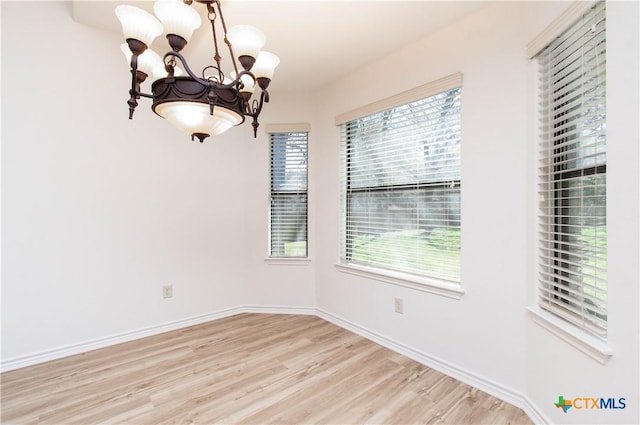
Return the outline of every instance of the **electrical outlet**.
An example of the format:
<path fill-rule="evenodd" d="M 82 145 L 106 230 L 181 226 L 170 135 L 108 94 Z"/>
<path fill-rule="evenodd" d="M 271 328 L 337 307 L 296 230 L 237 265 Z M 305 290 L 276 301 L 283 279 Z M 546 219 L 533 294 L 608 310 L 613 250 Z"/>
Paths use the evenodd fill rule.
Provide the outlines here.
<path fill-rule="evenodd" d="M 166 285 L 164 286 L 163 287 L 163 298 L 172 298 L 173 294 L 173 289 L 172 285 Z"/>
<path fill-rule="evenodd" d="M 399 298 L 395 298 L 394 301 L 394 309 L 396 313 L 403 314 L 403 299 Z"/>

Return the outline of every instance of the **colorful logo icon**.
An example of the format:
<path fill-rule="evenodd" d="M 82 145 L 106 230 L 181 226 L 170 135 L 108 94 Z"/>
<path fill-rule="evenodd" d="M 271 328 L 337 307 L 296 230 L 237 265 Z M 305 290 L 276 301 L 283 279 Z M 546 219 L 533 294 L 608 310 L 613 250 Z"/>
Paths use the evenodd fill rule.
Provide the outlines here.
<path fill-rule="evenodd" d="M 562 410 L 566 413 L 572 408 L 577 411 L 585 409 L 589 410 L 596 409 L 626 409 L 626 398 L 622 397 L 617 399 L 612 397 L 606 398 L 584 397 L 578 397 L 571 399 L 565 399 L 564 396 L 559 396 L 557 402 L 553 404 Z"/>
<path fill-rule="evenodd" d="M 560 408 L 566 413 L 572 406 L 572 401 L 570 400 L 565 400 L 563 395 L 558 397 L 558 402 L 554 405 L 559 408 Z"/>

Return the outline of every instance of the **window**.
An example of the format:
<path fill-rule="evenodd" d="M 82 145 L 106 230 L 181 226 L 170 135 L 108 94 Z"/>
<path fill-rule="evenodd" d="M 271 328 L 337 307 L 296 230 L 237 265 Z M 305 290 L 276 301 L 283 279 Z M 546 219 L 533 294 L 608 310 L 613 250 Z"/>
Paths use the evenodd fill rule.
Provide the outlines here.
<path fill-rule="evenodd" d="M 540 175 L 539 187 L 540 209 L 539 221 L 540 249 L 539 306 L 603 340 L 607 335 L 607 238 L 606 213 L 606 73 L 605 2 L 599 2 L 537 55 L 540 71 L 541 114 Z"/>
<path fill-rule="evenodd" d="M 343 188 L 342 263 L 369 267 L 431 278 L 456 284 L 460 283 L 460 113 L 461 75 L 448 79 L 448 88 L 434 83 L 412 92 L 410 97 L 421 97 L 363 116 L 346 120 L 341 126 L 343 161 L 342 184 Z M 399 95 L 399 99 L 407 99 L 406 95 Z M 369 106 L 362 109 L 370 112 Z"/>
<path fill-rule="evenodd" d="M 307 257 L 308 253 L 307 240 L 307 162 L 308 158 L 307 151 L 308 132 L 279 132 L 270 134 L 270 257 Z"/>

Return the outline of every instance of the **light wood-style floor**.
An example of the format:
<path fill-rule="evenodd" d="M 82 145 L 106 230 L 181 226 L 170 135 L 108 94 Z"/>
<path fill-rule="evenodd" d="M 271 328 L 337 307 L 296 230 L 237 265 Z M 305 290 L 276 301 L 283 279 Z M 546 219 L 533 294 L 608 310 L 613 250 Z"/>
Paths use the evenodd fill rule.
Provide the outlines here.
<path fill-rule="evenodd" d="M 393 424 L 532 424 L 529 418 L 519 409 L 317 317 L 297 315 L 243 314 L 1 374 L 1 418 L 3 424 L 106 424 L 115 423 L 138 424 L 208 424 L 212 423 L 283 424 L 329 423 L 334 424 L 378 423 Z"/>

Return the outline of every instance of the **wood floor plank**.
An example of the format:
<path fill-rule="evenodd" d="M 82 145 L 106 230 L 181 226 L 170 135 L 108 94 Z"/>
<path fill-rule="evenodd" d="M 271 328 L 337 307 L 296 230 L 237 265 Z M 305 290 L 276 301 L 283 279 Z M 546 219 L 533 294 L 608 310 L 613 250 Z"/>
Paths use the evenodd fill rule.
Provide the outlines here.
<path fill-rule="evenodd" d="M 314 371 L 314 382 L 310 385 L 308 378 L 297 382 L 291 389 L 286 397 L 282 397 L 283 391 L 277 391 L 271 401 L 262 409 L 253 411 L 251 415 L 242 416 L 242 412 L 238 415 L 228 418 L 229 422 L 238 423 L 259 423 L 262 418 L 268 417 L 277 423 L 314 423 L 313 417 L 315 413 L 320 413 L 336 403 L 343 394 L 343 390 L 353 381 L 355 381 L 365 368 L 370 367 L 378 373 L 385 360 L 383 347 L 372 346 L 366 351 L 361 351 L 367 355 L 353 357 L 346 361 L 337 362 L 334 366 L 326 369 L 322 372 Z M 321 410 L 315 406 L 324 406 Z"/>
<path fill-rule="evenodd" d="M 356 355 L 337 349 L 334 353 L 323 352 L 310 363 L 297 369 L 289 369 L 288 372 L 261 382 L 259 386 L 249 387 L 236 394 L 236 404 L 232 415 L 228 414 L 211 419 L 215 422 L 240 423 L 260 423 L 265 416 L 272 418 L 282 410 L 283 402 L 301 391 L 308 391 L 317 392 L 326 386 L 326 380 L 335 375 L 340 367 L 356 366 L 361 360 L 375 351 L 379 347 L 372 347 L 368 350 L 363 350 Z"/>
<path fill-rule="evenodd" d="M 326 423 L 519 424 L 532 424 L 522 410 L 317 317 L 309 315 L 242 314 L 5 373 L 0 376 L 0 418 L 3 424 L 205 424 Z"/>

